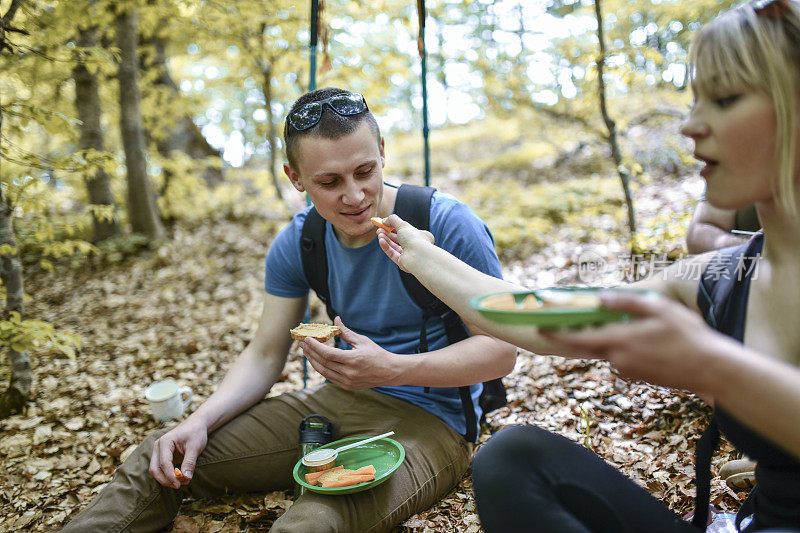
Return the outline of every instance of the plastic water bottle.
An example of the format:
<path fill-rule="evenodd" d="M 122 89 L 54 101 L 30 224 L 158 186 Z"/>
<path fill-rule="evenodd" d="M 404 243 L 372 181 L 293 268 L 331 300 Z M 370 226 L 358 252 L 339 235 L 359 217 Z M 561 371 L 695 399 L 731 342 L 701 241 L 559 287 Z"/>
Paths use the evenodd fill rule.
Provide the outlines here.
<path fill-rule="evenodd" d="M 302 459 L 307 454 L 317 448 L 333 441 L 333 423 L 323 415 L 315 414 L 311 414 L 302 420 L 299 427 L 299 439 L 298 460 Z M 305 488 L 295 482 L 294 499 L 296 499 L 305 492 Z"/>

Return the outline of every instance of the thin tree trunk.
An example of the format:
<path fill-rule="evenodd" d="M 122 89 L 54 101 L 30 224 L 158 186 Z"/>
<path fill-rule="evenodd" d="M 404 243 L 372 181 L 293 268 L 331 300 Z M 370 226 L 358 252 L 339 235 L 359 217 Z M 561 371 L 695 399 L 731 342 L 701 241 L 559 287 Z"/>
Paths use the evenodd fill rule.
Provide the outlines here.
<path fill-rule="evenodd" d="M 151 184 L 146 171 L 145 146 L 141 115 L 137 52 L 138 41 L 137 32 L 137 18 L 135 10 L 118 13 L 116 21 L 118 45 L 120 49 L 121 57 L 118 76 L 119 80 L 120 114 L 121 131 L 125 154 L 128 178 L 128 211 L 133 231 L 147 235 L 152 240 L 162 239 L 165 235 L 164 227 L 159 217 Z"/>
<path fill-rule="evenodd" d="M 636 233 L 636 226 L 634 206 L 629 183 L 629 172 L 623 165 L 618 143 L 615 123 L 608 113 L 605 90 L 604 75 L 606 48 L 604 40 L 603 19 L 601 9 L 601 0 L 595 0 L 595 9 L 598 28 L 598 33 L 600 52 L 597 63 L 598 67 L 598 91 L 601 112 L 608 131 L 607 139 L 610 146 L 612 155 L 622 186 L 628 213 L 628 224 L 630 232 L 631 243 Z"/>
<path fill-rule="evenodd" d="M 220 151 L 211 146 L 202 134 L 200 129 L 189 116 L 183 116 L 165 138 L 158 141 L 157 146 L 159 153 L 168 158 L 173 150 L 178 150 L 186 154 L 193 159 L 202 159 L 210 157 L 222 158 Z M 177 96 L 180 92 L 177 85 L 170 75 L 166 62 L 166 41 L 163 37 L 155 36 L 150 40 L 155 48 L 155 54 L 144 68 L 158 70 L 158 76 L 154 79 L 155 84 L 167 87 Z M 208 167 L 203 170 L 202 176 L 207 185 L 212 187 L 218 185 L 225 179 L 221 168 Z M 164 192 L 169 181 L 165 179 Z"/>
<path fill-rule="evenodd" d="M 100 152 L 104 151 L 103 135 L 100 124 L 101 109 L 97 76 L 87 69 L 82 58 L 78 57 L 77 65 L 73 70 L 73 75 L 75 82 L 75 98 L 78 115 L 81 122 L 79 148 L 83 150 L 93 149 Z M 112 210 L 116 211 L 115 203 L 110 186 L 110 179 L 104 169 L 98 167 L 92 175 L 86 175 L 86 184 L 90 205 L 111 206 Z M 94 241 L 98 242 L 121 233 L 120 228 L 115 215 L 111 220 L 99 217 L 93 212 Z M 79 36 L 79 46 L 86 48 L 94 47 L 96 43 L 96 27 L 81 29 Z"/>
<path fill-rule="evenodd" d="M 12 209 L 0 189 L 0 245 L 6 244 L 12 247 L 14 251 L 10 253 L 0 255 L 0 278 L 6 289 L 6 300 L 3 318 L 7 319 L 10 313 L 16 311 L 22 316 L 24 287 L 22 268 L 18 256 L 12 221 Z M 27 352 L 18 352 L 9 347 L 11 363 L 11 375 L 8 387 L 0 398 L 0 419 L 20 412 L 30 397 L 32 385 L 32 372 L 30 359 Z M 2 117 L 0 117 L 0 128 L 2 125 Z"/>
<path fill-rule="evenodd" d="M 24 291 L 23 274 L 17 251 L 17 247 L 12 222 L 12 209 L 0 189 L 0 245 L 7 244 L 14 250 L 7 254 L 0 254 L 0 278 L 6 289 L 5 309 L 3 314 L 6 319 L 12 311 L 23 314 L 23 297 Z M 20 412 L 30 397 L 32 385 L 32 372 L 30 359 L 27 352 L 18 352 L 10 348 L 11 372 L 9 384 L 0 399 L 0 420 Z M 7 47 L 5 39 L 5 31 L 23 0 L 14 0 L 5 15 L 0 18 L 0 54 Z M 2 130 L 2 107 L 0 107 L 0 133 Z"/>
<path fill-rule="evenodd" d="M 270 153 L 269 168 L 274 188 L 279 199 L 285 203 L 279 183 L 278 174 L 278 163 L 277 144 L 275 141 L 277 134 L 274 122 L 274 118 L 271 105 L 272 101 L 271 84 L 272 78 L 271 63 L 259 59 L 259 64 L 262 74 L 262 90 L 265 101 L 265 110 L 267 114 L 267 139 Z"/>

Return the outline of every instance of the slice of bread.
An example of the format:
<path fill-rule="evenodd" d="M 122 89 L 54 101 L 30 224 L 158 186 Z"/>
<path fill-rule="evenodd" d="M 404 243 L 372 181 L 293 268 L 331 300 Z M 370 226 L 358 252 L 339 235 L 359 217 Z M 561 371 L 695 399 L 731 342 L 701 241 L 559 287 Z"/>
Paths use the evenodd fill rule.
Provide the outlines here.
<path fill-rule="evenodd" d="M 308 337 L 311 337 L 320 342 L 325 342 L 340 334 L 340 330 L 339 327 L 326 324 L 316 323 L 307 324 L 302 322 L 301 324 L 289 331 L 291 336 L 295 340 L 303 340 Z"/>
<path fill-rule="evenodd" d="M 355 470 L 340 468 L 336 468 L 327 470 L 320 476 L 319 475 L 318 482 L 319 485 L 326 483 L 337 481 L 342 477 L 352 474 Z"/>

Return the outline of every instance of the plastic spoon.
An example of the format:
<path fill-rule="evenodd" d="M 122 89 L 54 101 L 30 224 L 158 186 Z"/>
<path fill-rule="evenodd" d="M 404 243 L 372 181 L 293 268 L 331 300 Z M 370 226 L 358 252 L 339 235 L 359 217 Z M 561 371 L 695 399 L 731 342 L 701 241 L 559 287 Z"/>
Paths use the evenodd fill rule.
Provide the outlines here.
<path fill-rule="evenodd" d="M 389 432 L 376 436 L 371 437 L 333 449 L 327 448 L 321 448 L 313 451 L 307 454 L 303 457 L 302 462 L 305 466 L 321 469 L 334 461 L 340 452 L 386 437 L 393 435 L 394 431 Z"/>

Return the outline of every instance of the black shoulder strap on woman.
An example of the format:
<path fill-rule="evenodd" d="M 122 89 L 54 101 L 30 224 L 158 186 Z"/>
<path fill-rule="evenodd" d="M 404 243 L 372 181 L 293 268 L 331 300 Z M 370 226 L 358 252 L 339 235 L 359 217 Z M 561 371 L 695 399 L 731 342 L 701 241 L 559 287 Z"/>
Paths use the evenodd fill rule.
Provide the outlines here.
<path fill-rule="evenodd" d="M 743 325 L 736 315 L 741 303 L 734 289 L 743 289 L 742 281 L 751 276 L 756 266 L 763 239 L 763 235 L 738 247 L 724 249 L 714 255 L 704 272 L 698 287 L 697 303 L 702 315 L 710 327 L 741 342 L 743 338 Z M 696 493 L 695 508 L 692 524 L 702 530 L 706 529 L 710 499 L 711 459 L 721 438 L 715 414 L 697 444 L 695 455 L 696 483 Z"/>

